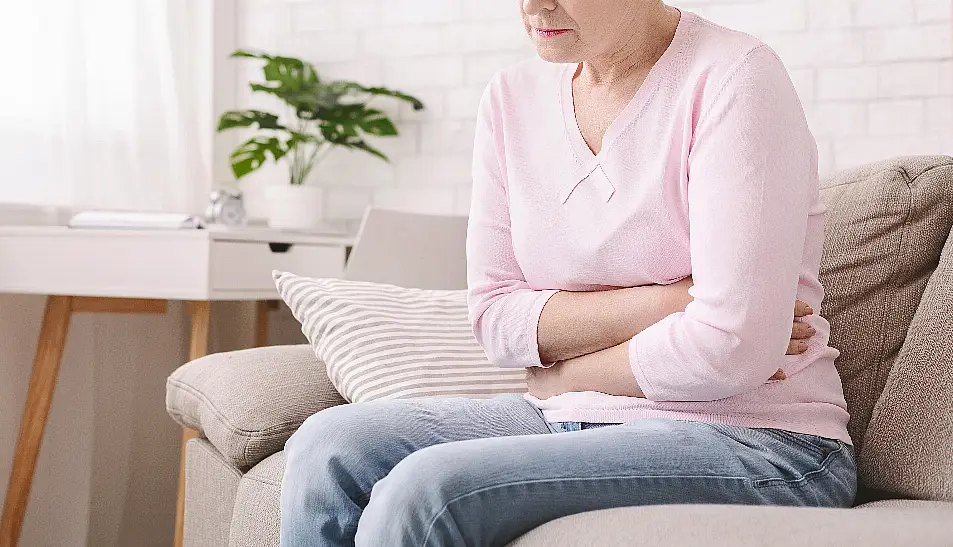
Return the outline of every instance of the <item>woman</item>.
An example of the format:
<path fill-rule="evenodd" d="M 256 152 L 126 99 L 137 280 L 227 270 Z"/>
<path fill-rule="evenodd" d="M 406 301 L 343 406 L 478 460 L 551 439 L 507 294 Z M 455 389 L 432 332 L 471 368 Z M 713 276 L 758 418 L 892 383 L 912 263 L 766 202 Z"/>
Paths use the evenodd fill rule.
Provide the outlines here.
<path fill-rule="evenodd" d="M 474 162 L 474 186 L 468 238 L 469 302 L 474 331 L 493 363 L 527 369 L 529 395 L 480 401 L 446 400 L 395 401 L 341 406 L 316 414 L 289 440 L 282 496 L 282 545 L 501 545 L 554 518 L 595 509 L 645 504 L 712 503 L 848 507 L 855 494 L 855 465 L 846 426 L 848 415 L 825 319 L 811 314 L 824 297 L 818 277 L 825 211 L 819 200 L 816 148 L 791 81 L 777 56 L 757 40 L 664 5 L 660 0 L 521 0 L 524 23 L 542 58 L 503 71 L 492 80 L 480 106 Z M 798 299 L 806 310 L 791 312 Z"/>

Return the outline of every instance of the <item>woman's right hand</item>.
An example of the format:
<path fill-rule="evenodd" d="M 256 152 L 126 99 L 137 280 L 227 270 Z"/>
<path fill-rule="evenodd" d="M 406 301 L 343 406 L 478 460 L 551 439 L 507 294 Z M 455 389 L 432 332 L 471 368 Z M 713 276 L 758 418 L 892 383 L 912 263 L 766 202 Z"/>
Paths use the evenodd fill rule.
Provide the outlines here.
<path fill-rule="evenodd" d="M 814 311 L 807 303 L 797 300 L 794 307 L 794 318 L 791 337 L 786 354 L 791 355 L 798 355 L 806 352 L 809 346 L 808 341 L 817 331 L 807 323 L 800 321 L 801 318 L 812 315 Z M 684 311 L 687 306 L 693 299 L 687 290 L 693 286 L 693 278 L 690 276 L 686 278 L 668 286 L 673 290 L 672 300 L 677 311 Z M 772 379 L 784 379 L 776 376 Z"/>
<path fill-rule="evenodd" d="M 794 320 L 791 339 L 788 346 L 787 355 L 796 355 L 804 353 L 809 347 L 808 340 L 816 334 L 816 330 L 809 324 L 798 319 L 814 314 L 814 310 L 805 302 L 797 300 L 795 304 Z"/>

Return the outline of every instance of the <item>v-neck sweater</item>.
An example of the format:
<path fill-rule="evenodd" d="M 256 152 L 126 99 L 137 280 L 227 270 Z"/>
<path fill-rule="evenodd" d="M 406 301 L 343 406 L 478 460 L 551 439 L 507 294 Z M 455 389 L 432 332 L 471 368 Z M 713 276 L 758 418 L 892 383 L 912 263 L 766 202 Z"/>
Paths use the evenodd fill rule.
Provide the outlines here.
<path fill-rule="evenodd" d="M 571 83 L 578 66 L 534 59 L 503 70 L 492 79 L 482 99 L 478 117 L 473 166 L 473 187 L 467 241 L 469 311 L 474 334 L 491 361 L 502 367 L 541 367 L 537 335 L 540 313 L 551 296 L 560 291 L 595 291 L 675 282 L 693 275 L 692 301 L 683 312 L 674 313 L 636 335 L 627 344 L 629 364 L 645 398 L 613 396 L 596 392 L 573 392 L 542 400 L 526 395 L 550 421 L 621 423 L 648 418 L 701 421 L 755 428 L 776 428 L 851 442 L 846 427 L 848 416 L 842 386 L 833 362 L 840 352 L 829 346 L 830 324 L 816 313 L 805 320 L 817 330 L 803 355 L 785 355 L 791 335 L 794 303 L 798 298 L 820 311 L 824 290 L 818 279 L 826 209 L 820 200 L 816 145 L 790 77 L 776 53 L 755 38 L 719 26 L 684 10 L 672 43 L 652 69 L 640 89 L 606 131 L 600 153 L 592 153 L 577 125 Z M 769 380 L 781 368 L 785 380 Z"/>

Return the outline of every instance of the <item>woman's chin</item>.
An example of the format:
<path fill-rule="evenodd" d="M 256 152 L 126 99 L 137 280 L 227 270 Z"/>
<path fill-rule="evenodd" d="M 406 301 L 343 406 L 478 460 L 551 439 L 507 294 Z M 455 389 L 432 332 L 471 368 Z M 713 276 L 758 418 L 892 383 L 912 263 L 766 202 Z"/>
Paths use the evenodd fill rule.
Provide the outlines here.
<path fill-rule="evenodd" d="M 537 52 L 539 57 L 543 60 L 552 63 L 569 63 L 576 62 L 570 52 L 561 49 L 543 46 L 537 44 Z"/>

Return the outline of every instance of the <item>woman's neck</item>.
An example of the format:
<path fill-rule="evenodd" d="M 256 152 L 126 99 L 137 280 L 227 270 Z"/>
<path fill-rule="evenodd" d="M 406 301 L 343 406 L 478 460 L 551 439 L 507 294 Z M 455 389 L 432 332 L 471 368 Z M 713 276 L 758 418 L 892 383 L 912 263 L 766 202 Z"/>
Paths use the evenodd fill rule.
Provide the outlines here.
<path fill-rule="evenodd" d="M 625 39 L 607 53 L 583 62 L 579 76 L 583 76 L 589 85 L 600 87 L 614 87 L 648 72 L 661 57 L 671 44 L 681 17 L 680 10 L 660 4 L 647 12 L 639 13 Z"/>

